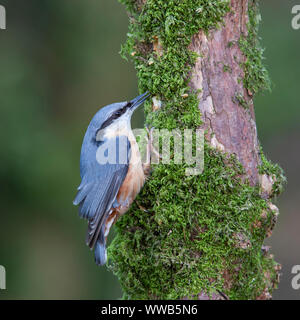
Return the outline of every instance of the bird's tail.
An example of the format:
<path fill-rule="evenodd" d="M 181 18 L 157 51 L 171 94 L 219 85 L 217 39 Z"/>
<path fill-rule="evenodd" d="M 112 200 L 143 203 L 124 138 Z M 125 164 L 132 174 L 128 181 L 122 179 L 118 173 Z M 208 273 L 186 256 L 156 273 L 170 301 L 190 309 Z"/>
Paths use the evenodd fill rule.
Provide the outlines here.
<path fill-rule="evenodd" d="M 100 236 L 95 245 L 94 251 L 95 249 L 95 261 L 98 266 L 101 266 L 105 264 L 107 260 L 106 243 L 105 239 L 101 240 L 100 241 Z"/>

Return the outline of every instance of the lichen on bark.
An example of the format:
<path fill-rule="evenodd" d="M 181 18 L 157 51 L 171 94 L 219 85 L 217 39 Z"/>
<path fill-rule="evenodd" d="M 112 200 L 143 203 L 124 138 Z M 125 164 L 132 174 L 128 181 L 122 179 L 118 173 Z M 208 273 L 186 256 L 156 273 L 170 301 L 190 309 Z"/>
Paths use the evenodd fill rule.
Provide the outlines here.
<path fill-rule="evenodd" d="M 159 129 L 203 128 L 206 133 L 204 172 L 198 176 L 185 176 L 186 165 L 164 164 L 155 165 L 152 174 L 130 210 L 116 224 L 116 236 L 108 250 L 111 269 L 118 277 L 126 299 L 177 299 L 181 298 L 242 299 L 268 299 L 278 281 L 279 266 L 263 245 L 264 239 L 270 235 L 278 214 L 277 208 L 271 203 L 271 199 L 280 193 L 284 179 L 281 169 L 267 161 L 258 146 L 252 97 L 256 90 L 247 87 L 247 63 L 252 63 L 264 73 L 262 59 L 250 59 L 242 48 L 246 41 L 257 44 L 249 35 L 249 20 L 255 1 L 241 0 L 224 1 L 220 0 L 119 0 L 127 6 L 130 19 L 128 39 L 121 51 L 123 56 L 132 59 L 136 68 L 140 91 L 150 91 L 154 98 L 145 107 L 147 126 Z M 235 98 L 238 93 L 248 107 L 242 108 Z M 266 191 L 271 183 L 271 192 Z"/>

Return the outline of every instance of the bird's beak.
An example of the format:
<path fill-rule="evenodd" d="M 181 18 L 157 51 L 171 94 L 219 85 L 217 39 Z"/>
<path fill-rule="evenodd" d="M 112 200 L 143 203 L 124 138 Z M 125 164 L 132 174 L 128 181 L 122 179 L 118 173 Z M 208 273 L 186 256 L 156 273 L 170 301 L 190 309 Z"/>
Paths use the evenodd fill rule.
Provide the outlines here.
<path fill-rule="evenodd" d="M 148 99 L 151 94 L 148 92 L 147 92 L 143 94 L 130 101 L 131 105 L 130 110 L 132 110 L 132 112 L 138 108 L 139 106 L 143 104 L 146 99 Z"/>

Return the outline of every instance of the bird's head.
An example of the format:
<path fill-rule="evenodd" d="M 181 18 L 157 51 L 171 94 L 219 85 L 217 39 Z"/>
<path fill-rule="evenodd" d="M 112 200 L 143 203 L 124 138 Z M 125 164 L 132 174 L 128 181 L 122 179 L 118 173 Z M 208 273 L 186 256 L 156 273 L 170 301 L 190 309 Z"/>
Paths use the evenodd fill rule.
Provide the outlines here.
<path fill-rule="evenodd" d="M 90 124 L 90 129 L 96 130 L 97 132 L 106 130 L 115 127 L 123 127 L 126 125 L 130 125 L 130 121 L 133 113 L 138 107 L 142 105 L 145 100 L 150 96 L 149 91 L 143 94 L 128 102 L 124 102 L 116 103 L 106 106 L 99 110 L 92 120 Z"/>

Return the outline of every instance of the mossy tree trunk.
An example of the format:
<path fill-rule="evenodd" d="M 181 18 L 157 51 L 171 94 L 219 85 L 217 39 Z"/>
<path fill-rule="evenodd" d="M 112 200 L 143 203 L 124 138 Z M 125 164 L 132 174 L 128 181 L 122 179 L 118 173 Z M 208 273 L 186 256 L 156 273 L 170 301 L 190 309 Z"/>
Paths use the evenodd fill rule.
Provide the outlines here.
<path fill-rule="evenodd" d="M 198 96 L 200 101 L 199 106 L 202 114 L 203 126 L 208 132 L 207 138 L 213 146 L 223 152 L 236 155 L 239 161 L 243 164 L 246 174 L 252 185 L 258 184 L 259 178 L 258 167 L 260 163 L 259 154 L 259 149 L 255 121 L 254 108 L 252 99 L 253 93 L 244 86 L 245 71 L 243 65 L 247 59 L 239 46 L 239 42 L 242 36 L 247 37 L 249 20 L 248 15 L 248 0 L 237 0 L 231 2 L 231 12 L 224 17 L 224 26 L 217 30 L 211 30 L 208 34 L 201 30 L 198 34 L 194 35 L 189 49 L 198 53 L 200 57 L 193 69 L 193 75 L 190 84 L 193 89 L 200 89 L 201 93 Z"/>
<path fill-rule="evenodd" d="M 187 298 L 210 299 L 270 299 L 273 288 L 277 285 L 280 267 L 269 253 L 269 248 L 263 246 L 264 239 L 270 235 L 278 214 L 277 208 L 270 200 L 281 192 L 284 177 L 281 168 L 267 161 L 258 142 L 254 111 L 253 98 L 258 91 L 269 88 L 268 75 L 263 65 L 262 50 L 259 45 L 257 31 L 259 16 L 257 1 L 249 0 L 177 0 L 121 0 L 127 7 L 130 18 L 129 39 L 121 52 L 133 59 L 138 75 L 140 90 L 153 93 L 153 101 L 146 106 L 147 125 L 165 129 L 204 128 L 206 135 L 204 172 L 199 176 L 185 177 L 185 166 L 159 164 L 154 167 L 153 173 L 130 211 L 117 224 L 117 235 L 109 249 L 113 270 L 119 278 L 126 298 L 137 299 L 174 299 Z"/>

